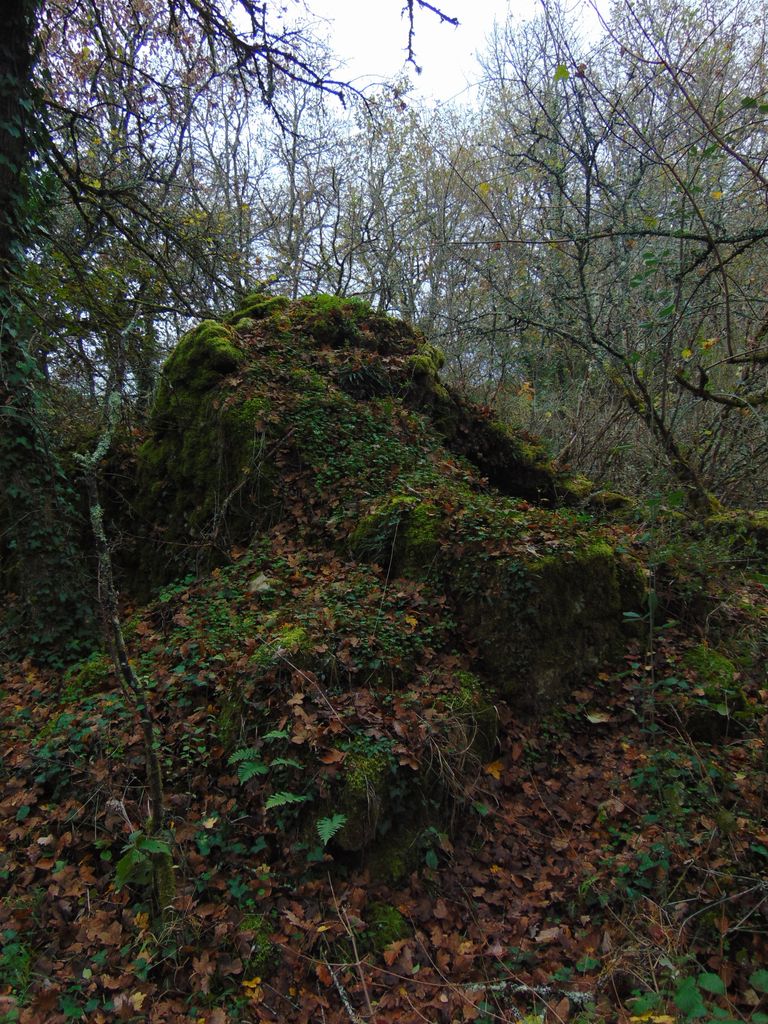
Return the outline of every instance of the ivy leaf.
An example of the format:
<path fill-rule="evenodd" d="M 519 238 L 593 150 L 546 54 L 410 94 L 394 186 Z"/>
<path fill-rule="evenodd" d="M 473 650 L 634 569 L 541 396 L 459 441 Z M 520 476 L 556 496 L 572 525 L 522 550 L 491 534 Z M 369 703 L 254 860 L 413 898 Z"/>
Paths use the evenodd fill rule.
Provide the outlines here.
<path fill-rule="evenodd" d="M 151 837 L 141 836 L 136 841 L 136 849 L 145 854 L 170 854 L 170 848 L 168 843 L 164 840 Z"/>
<path fill-rule="evenodd" d="M 593 970 L 600 966 L 600 961 L 588 955 L 585 955 L 580 959 L 576 965 L 577 970 L 583 973 Z"/>
<path fill-rule="evenodd" d="M 758 991 L 763 993 L 768 994 L 768 970 L 761 969 L 754 972 L 749 978 L 749 982 L 752 987 Z"/>
<path fill-rule="evenodd" d="M 554 76 L 554 82 L 569 80 L 570 74 L 565 64 L 558 64 Z"/>
<path fill-rule="evenodd" d="M 336 814 L 330 817 L 318 819 L 316 823 L 316 828 L 319 836 L 324 846 L 327 845 L 331 838 L 345 825 L 347 818 L 345 814 Z"/>

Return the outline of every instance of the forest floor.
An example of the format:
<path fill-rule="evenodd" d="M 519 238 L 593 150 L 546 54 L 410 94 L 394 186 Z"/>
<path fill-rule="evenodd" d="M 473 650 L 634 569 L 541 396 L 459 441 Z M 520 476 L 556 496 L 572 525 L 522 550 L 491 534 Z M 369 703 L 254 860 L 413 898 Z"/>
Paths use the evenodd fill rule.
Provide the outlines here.
<path fill-rule="evenodd" d="M 200 768 L 216 743 L 205 693 L 191 708 L 160 678 L 154 696 L 162 738 L 177 890 L 173 912 L 160 921 L 139 872 L 119 886 L 115 872 L 147 814 L 140 729 L 118 685 L 85 695 L 72 692 L 71 678 L 26 664 L 7 666 L 0 691 L 2 757 L 0 805 L 0 1021 L 306 1022 L 613 1021 L 768 1021 L 768 806 L 764 708 L 768 694 L 763 663 L 735 675 L 716 698 L 703 682 L 690 650 L 707 651 L 707 644 L 673 623 L 654 637 L 652 654 L 638 641 L 628 647 L 623 662 L 582 683 L 557 710 L 523 719 L 501 704 L 496 750 L 481 767 L 471 805 L 456 804 L 452 827 L 422 829 L 410 868 L 398 881 L 383 881 L 368 859 L 325 847 L 293 828 L 301 809 L 287 808 L 286 817 L 253 814 L 249 793 L 260 784 Z M 766 586 L 753 580 L 731 604 L 734 630 L 742 608 L 752 608 L 743 630 L 766 629 Z M 407 730 L 408 708 L 396 707 Z M 329 771 L 339 753 L 329 746 Z M 136 630 L 147 641 L 151 623 Z"/>

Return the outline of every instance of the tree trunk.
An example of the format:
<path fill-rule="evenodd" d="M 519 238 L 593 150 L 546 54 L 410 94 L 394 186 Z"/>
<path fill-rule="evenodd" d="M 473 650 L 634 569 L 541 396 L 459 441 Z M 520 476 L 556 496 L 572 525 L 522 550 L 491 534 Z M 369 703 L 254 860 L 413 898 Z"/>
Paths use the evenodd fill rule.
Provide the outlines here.
<path fill-rule="evenodd" d="M 0 587 L 16 595 L 16 600 L 2 602 L 8 607 L 0 625 L 0 650 L 6 655 L 31 654 L 63 662 L 75 660 L 90 632 L 92 613 L 83 587 L 82 556 L 77 547 L 78 527 L 65 474 L 50 446 L 39 395 L 44 380 L 25 341 L 18 283 L 26 249 L 35 231 L 28 196 L 32 171 L 31 154 L 34 148 L 35 102 L 32 80 L 36 0 L 6 0 L 0 55 L 0 293 L 0 481 Z"/>

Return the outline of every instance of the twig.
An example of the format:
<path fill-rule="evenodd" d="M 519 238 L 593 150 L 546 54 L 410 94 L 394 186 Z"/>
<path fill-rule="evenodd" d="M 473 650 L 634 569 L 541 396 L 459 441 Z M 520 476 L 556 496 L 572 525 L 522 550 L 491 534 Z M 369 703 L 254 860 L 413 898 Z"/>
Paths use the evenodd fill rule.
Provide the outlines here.
<path fill-rule="evenodd" d="M 349 998 L 340 981 L 334 969 L 326 958 L 324 962 L 332 978 L 347 1013 L 352 1024 L 367 1024 L 357 1013 L 354 1009 Z"/>

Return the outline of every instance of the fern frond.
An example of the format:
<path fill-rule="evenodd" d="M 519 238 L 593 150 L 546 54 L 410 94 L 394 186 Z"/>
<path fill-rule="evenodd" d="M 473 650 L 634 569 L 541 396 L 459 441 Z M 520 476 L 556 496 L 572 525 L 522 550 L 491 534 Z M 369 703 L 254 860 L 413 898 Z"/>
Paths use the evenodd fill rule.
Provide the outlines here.
<path fill-rule="evenodd" d="M 260 751 L 255 748 L 241 748 L 232 753 L 227 761 L 230 766 L 245 760 L 256 761 L 260 760 Z"/>
<path fill-rule="evenodd" d="M 244 761 L 239 765 L 238 772 L 238 779 L 242 785 L 257 775 L 265 775 L 269 769 L 267 765 L 262 762 L 252 761 Z"/>
<path fill-rule="evenodd" d="M 288 804 L 295 803 L 299 803 L 307 801 L 309 797 L 305 795 L 300 795 L 288 792 L 278 792 L 269 797 L 264 805 L 267 810 Z"/>
<path fill-rule="evenodd" d="M 303 766 L 297 761 L 293 759 L 280 757 L 275 757 L 270 763 L 270 767 L 285 766 L 293 767 L 301 770 Z"/>
<path fill-rule="evenodd" d="M 328 843 L 333 836 L 346 824 L 347 818 L 345 814 L 337 814 L 330 817 L 318 819 L 316 823 L 316 828 L 319 836 L 324 846 Z"/>

